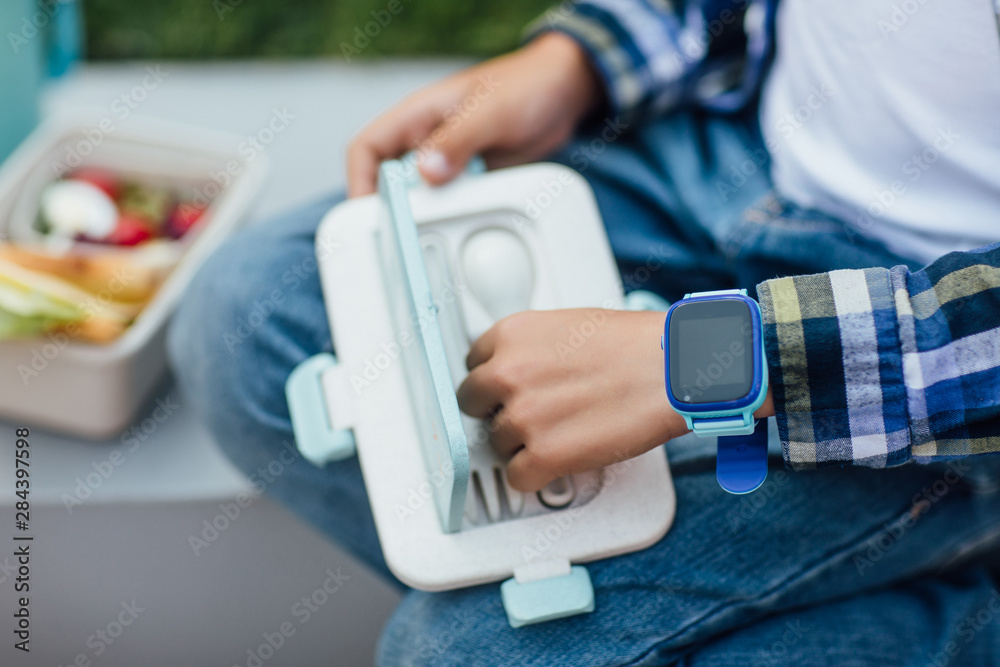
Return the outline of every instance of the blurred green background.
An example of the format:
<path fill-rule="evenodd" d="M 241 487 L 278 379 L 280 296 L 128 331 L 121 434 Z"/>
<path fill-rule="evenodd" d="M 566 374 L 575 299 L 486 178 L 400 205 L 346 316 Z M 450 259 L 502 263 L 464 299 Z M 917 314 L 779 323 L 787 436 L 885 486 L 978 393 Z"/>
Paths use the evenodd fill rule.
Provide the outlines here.
<path fill-rule="evenodd" d="M 87 58 L 95 59 L 142 58 L 193 59 L 262 57 L 266 58 L 328 56 L 343 57 L 343 44 L 356 47 L 356 28 L 362 31 L 373 18 L 371 11 L 381 15 L 384 23 L 389 0 L 160 0 L 142 2 L 134 0 L 83 0 L 87 37 Z M 493 55 L 516 46 L 523 27 L 557 0 L 505 0 L 498 2 L 450 0 L 397 0 L 402 7 L 365 47 L 349 54 L 352 59 L 392 55 Z"/>

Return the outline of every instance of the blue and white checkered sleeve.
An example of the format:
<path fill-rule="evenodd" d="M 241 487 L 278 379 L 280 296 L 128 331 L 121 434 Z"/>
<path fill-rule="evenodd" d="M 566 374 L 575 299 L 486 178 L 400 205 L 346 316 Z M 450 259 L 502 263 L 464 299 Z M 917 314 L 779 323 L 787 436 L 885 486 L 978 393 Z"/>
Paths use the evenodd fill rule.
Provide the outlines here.
<path fill-rule="evenodd" d="M 1000 451 L 1000 243 L 974 251 L 948 254 L 919 272 L 910 273 L 898 266 L 891 274 L 900 331 L 902 364 L 907 397 L 913 458 L 919 462 Z"/>
<path fill-rule="evenodd" d="M 564 0 L 526 28 L 527 39 L 549 31 L 558 31 L 573 37 L 587 52 L 605 88 L 612 114 L 626 124 L 662 114 L 689 100 L 707 101 L 731 90 L 741 82 L 743 74 L 739 64 L 745 61 L 746 50 L 739 46 L 718 52 L 720 45 L 730 45 L 741 40 L 728 38 L 734 33 L 742 36 L 743 16 L 750 0 L 689 0 L 681 13 L 667 0 Z"/>
<path fill-rule="evenodd" d="M 796 468 L 851 464 L 878 467 L 898 465 L 913 459 L 924 462 L 943 458 L 1000 451 L 1000 245 L 972 252 L 948 254 L 921 271 L 911 272 L 907 268 L 848 270 L 767 281 L 758 286 L 765 326 L 765 340 L 775 408 L 786 461 Z"/>

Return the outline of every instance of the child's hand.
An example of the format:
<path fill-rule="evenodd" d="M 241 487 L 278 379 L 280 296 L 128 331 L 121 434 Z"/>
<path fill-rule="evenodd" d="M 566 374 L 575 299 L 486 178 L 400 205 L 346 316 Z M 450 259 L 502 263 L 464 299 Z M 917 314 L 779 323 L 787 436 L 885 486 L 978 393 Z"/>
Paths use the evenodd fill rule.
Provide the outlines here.
<path fill-rule="evenodd" d="M 547 311 L 525 311 L 500 320 L 473 344 L 466 361 L 471 373 L 458 389 L 459 406 L 468 414 L 483 419 L 493 414 L 491 442 L 502 456 L 512 456 L 507 469 L 510 485 L 522 491 L 536 491 L 559 476 L 598 468 L 639 455 L 687 431 L 683 419 L 670 408 L 665 392 L 663 354 L 660 345 L 665 313 L 604 310 L 595 308 Z"/>
<path fill-rule="evenodd" d="M 348 150 L 348 188 L 350 197 L 375 191 L 378 165 L 385 159 L 396 158 L 413 149 L 421 149 L 420 169 L 424 179 L 433 184 L 442 184 L 460 173 L 473 155 L 482 154 L 492 168 L 538 160 L 566 143 L 582 118 L 597 106 L 602 92 L 583 51 L 570 37 L 557 33 L 547 33 L 519 50 L 458 73 L 412 95 L 365 127 L 353 140 Z"/>

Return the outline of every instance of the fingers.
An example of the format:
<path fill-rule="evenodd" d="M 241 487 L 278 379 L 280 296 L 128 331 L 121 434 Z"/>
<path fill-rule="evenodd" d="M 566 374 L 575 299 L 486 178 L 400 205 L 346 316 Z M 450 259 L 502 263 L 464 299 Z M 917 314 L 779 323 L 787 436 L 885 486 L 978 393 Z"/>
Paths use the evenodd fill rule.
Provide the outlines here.
<path fill-rule="evenodd" d="M 490 420 L 490 443 L 494 450 L 503 458 L 509 458 L 524 446 L 524 439 L 518 430 L 511 425 L 510 414 L 502 405 Z"/>
<path fill-rule="evenodd" d="M 376 190 L 379 165 L 385 160 L 397 158 L 421 144 L 441 121 L 443 114 L 436 104 L 425 96 L 418 94 L 408 98 L 363 129 L 350 144 L 347 154 L 348 197 L 353 197 L 371 194 Z"/>
<path fill-rule="evenodd" d="M 378 166 L 381 160 L 373 146 L 352 143 L 348 150 L 348 169 L 347 173 L 348 189 L 348 197 L 357 197 L 373 193 L 376 188 Z"/>
<path fill-rule="evenodd" d="M 421 174 L 425 181 L 432 185 L 442 185 L 452 180 L 464 171 L 469 162 L 479 149 L 479 144 L 460 143 L 452 139 L 450 135 L 442 134 L 442 142 L 452 140 L 452 144 L 443 144 L 423 155 L 418 163 Z"/>
<path fill-rule="evenodd" d="M 481 365 L 473 370 L 460 385 L 456 393 L 460 409 L 467 414 L 477 419 L 485 419 L 494 413 L 498 406 L 502 405 L 505 396 L 502 389 L 490 374 L 490 370 L 486 365 Z"/>
<path fill-rule="evenodd" d="M 452 111 L 446 114 L 440 123 L 431 131 L 430 135 L 432 149 L 424 153 L 419 163 L 421 174 L 426 181 L 433 185 L 441 185 L 458 176 L 466 167 L 472 157 L 494 144 L 499 135 L 500 123 L 495 122 L 488 103 L 483 103 L 475 113 L 464 115 Z"/>
<path fill-rule="evenodd" d="M 511 399 L 511 387 L 501 379 L 494 362 L 475 365 L 457 391 L 459 407 L 470 416 L 488 421 L 490 444 L 499 456 L 510 459 L 506 470 L 512 487 L 522 491 L 536 491 L 544 486 L 558 475 L 546 471 L 536 454 L 538 442 L 533 449 L 526 448 L 527 425 L 536 421 L 531 415 L 518 410 L 516 404 L 509 406 L 504 402 Z"/>
<path fill-rule="evenodd" d="M 533 450 L 528 448 L 521 448 L 508 463 L 506 470 L 508 482 L 514 489 L 525 492 L 534 492 L 543 488 L 558 476 L 550 472 L 541 466 Z"/>
<path fill-rule="evenodd" d="M 572 126 L 563 129 L 555 128 L 545 134 L 545 138 L 527 143 L 484 148 L 480 153 L 490 170 L 520 165 L 540 160 L 554 153 L 568 142 L 572 136 Z"/>
<path fill-rule="evenodd" d="M 443 114 L 435 111 L 416 115 L 409 113 L 390 113 L 367 128 L 352 142 L 348 150 L 348 193 L 350 197 L 361 196 L 374 192 L 377 186 L 378 168 L 382 161 L 397 158 L 410 150 L 419 149 L 421 154 L 418 164 L 423 179 L 433 185 L 442 185 L 459 175 L 466 167 L 471 158 L 488 146 L 494 137 L 493 124 L 471 116 L 465 120 L 457 115 Z"/>
<path fill-rule="evenodd" d="M 484 364 L 493 356 L 497 338 L 497 327 L 495 325 L 474 341 L 466 358 L 466 365 L 470 372 L 457 391 L 459 406 L 466 414 L 481 419 L 490 416 L 497 407 L 502 404 L 505 397 L 504 390 L 494 372 Z"/>
<path fill-rule="evenodd" d="M 432 185 L 440 185 L 452 179 L 464 170 L 471 157 L 494 143 L 503 126 L 493 120 L 495 109 L 484 102 L 473 114 L 458 114 L 457 109 L 475 90 L 474 85 L 470 93 L 469 74 L 460 74 L 414 94 L 367 126 L 353 141 L 348 150 L 348 192 L 351 197 L 369 194 L 376 190 L 379 164 L 384 160 L 397 158 L 409 151 L 417 149 L 421 155 L 418 166 L 424 179 Z"/>
<path fill-rule="evenodd" d="M 495 349 L 497 337 L 497 327 L 494 325 L 480 336 L 471 346 L 466 358 L 466 367 L 470 371 L 489 360 L 493 355 Z"/>

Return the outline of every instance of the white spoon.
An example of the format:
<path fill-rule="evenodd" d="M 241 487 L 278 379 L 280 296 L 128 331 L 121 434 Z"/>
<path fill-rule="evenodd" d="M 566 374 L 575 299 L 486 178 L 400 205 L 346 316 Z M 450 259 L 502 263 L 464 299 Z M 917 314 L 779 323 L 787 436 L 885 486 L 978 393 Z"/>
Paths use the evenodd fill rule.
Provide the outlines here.
<path fill-rule="evenodd" d="M 465 308 L 466 323 L 470 340 L 475 340 L 496 321 L 511 314 L 530 308 L 535 280 L 535 272 L 531 256 L 524 242 L 514 232 L 493 226 L 476 232 L 466 240 L 462 249 L 462 264 L 468 287 L 478 308 L 472 307 Z"/>

